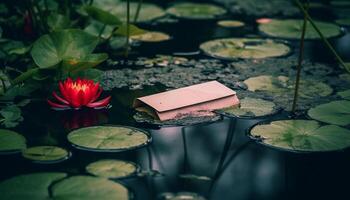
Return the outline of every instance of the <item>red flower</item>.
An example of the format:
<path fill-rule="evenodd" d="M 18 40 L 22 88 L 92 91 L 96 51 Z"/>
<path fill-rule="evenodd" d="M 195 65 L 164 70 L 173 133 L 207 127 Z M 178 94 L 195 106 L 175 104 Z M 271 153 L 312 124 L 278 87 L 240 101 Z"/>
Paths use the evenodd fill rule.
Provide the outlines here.
<path fill-rule="evenodd" d="M 100 108 L 108 106 L 111 98 L 111 95 L 99 101 L 96 101 L 100 96 L 103 90 L 98 83 L 94 83 L 94 80 L 81 79 L 79 78 L 75 81 L 68 77 L 63 83 L 59 81 L 59 89 L 62 96 L 57 95 L 56 92 L 52 92 L 53 97 L 60 103 L 57 103 L 47 100 L 49 105 L 53 108 L 60 109 L 71 108 L 78 109 L 84 106 L 92 108 Z"/>

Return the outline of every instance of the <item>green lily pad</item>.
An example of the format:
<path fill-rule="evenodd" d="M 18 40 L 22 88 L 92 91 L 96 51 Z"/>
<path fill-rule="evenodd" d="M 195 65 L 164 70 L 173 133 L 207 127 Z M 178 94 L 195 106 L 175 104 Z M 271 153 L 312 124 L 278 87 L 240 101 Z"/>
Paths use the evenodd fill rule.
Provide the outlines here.
<path fill-rule="evenodd" d="M 93 127 L 82 128 L 74 131 L 68 134 L 68 141 L 72 143 L 75 147 L 86 150 L 95 151 L 106 152 L 123 151 L 127 150 L 132 149 L 146 145 L 150 142 L 150 136 L 145 132 L 131 127 L 111 126 L 97 126 Z"/>
<path fill-rule="evenodd" d="M 8 153 L 20 151 L 26 148 L 26 138 L 21 135 L 13 131 L 8 130 L 4 129 L 0 129 L 0 153 Z"/>
<path fill-rule="evenodd" d="M 259 25 L 259 30 L 265 34 L 269 36 L 281 38 L 292 39 L 300 39 L 302 30 L 303 20 L 293 19 L 272 19 L 271 22 Z M 321 31 L 326 38 L 338 36 L 342 33 L 341 29 L 338 25 L 330 23 L 316 21 L 315 24 Z M 305 39 L 320 39 L 319 35 L 313 27 L 308 22 L 305 35 Z"/>
<path fill-rule="evenodd" d="M 222 15 L 226 13 L 226 10 L 223 8 L 212 4 L 196 3 L 177 3 L 166 10 L 166 12 L 170 14 L 180 18 L 195 19 L 210 19 L 215 18 Z"/>
<path fill-rule="evenodd" d="M 236 107 L 231 107 L 218 110 L 218 112 L 223 114 L 225 115 L 237 117 L 259 117 L 269 115 L 274 113 L 278 110 L 276 105 L 273 102 L 261 99 L 257 99 L 248 97 L 245 98 L 240 100 L 240 105 Z"/>
<path fill-rule="evenodd" d="M 129 199 L 130 195 L 127 189 L 121 184 L 102 178 L 86 176 L 75 176 L 66 178 L 68 174 L 62 173 L 37 173 L 33 174 L 29 174 L 17 176 L 4 181 L 0 183 L 1 200 L 28 200 L 51 199 L 60 199 L 71 200 L 75 199 L 98 200 L 112 199 L 125 200 Z"/>
<path fill-rule="evenodd" d="M 68 175 L 64 173 L 37 173 L 31 174 L 21 175 L 11 178 L 0 183 L 0 191 L 2 200 L 32 200 L 47 199 L 51 199 L 48 188 L 55 182 L 64 178 Z"/>
<path fill-rule="evenodd" d="M 327 123 L 332 124 L 343 126 L 350 125 L 350 101 L 345 100 L 341 100 L 339 101 L 333 101 L 329 103 L 323 104 L 320 105 L 310 109 L 307 114 L 313 119 Z"/>
<path fill-rule="evenodd" d="M 241 27 L 245 25 L 245 23 L 241 21 L 233 20 L 220 20 L 222 21 L 218 21 L 217 24 L 222 27 L 231 28 Z"/>
<path fill-rule="evenodd" d="M 52 186 L 52 195 L 54 199 L 59 199 L 72 200 L 76 199 L 97 200 L 115 199 L 118 200 L 129 200 L 130 196 L 128 189 L 119 183 L 113 182 L 104 178 L 93 177 L 85 176 L 74 176 L 63 180 L 57 183 Z"/>
<path fill-rule="evenodd" d="M 350 88 L 349 90 L 341 91 L 343 92 L 338 92 L 337 94 L 343 98 L 343 99 L 350 100 Z"/>
<path fill-rule="evenodd" d="M 158 32 L 152 31 L 153 32 L 148 32 L 141 34 L 131 36 L 130 38 L 137 41 L 148 42 L 160 42 L 169 40 L 171 37 L 167 34 L 162 32 Z"/>
<path fill-rule="evenodd" d="M 218 39 L 205 42 L 200 45 L 200 49 L 210 56 L 219 58 L 228 59 L 236 59 L 240 58 L 245 59 L 256 59 L 272 57 L 277 57 L 286 55 L 290 52 L 290 48 L 286 44 L 267 39 L 260 39 L 238 38 L 226 38 L 224 39 Z"/>
<path fill-rule="evenodd" d="M 101 39 L 102 38 L 107 39 L 112 34 L 114 27 L 110 25 L 106 25 L 106 26 L 100 22 L 93 20 L 92 20 L 90 24 L 86 27 L 85 26 L 84 31 L 92 35 L 97 37 L 100 35 Z M 100 33 L 101 31 L 102 31 L 101 36 Z"/>
<path fill-rule="evenodd" d="M 94 6 L 85 5 L 84 8 L 88 15 L 94 19 L 103 23 L 103 24 L 112 25 L 119 25 L 122 23 L 117 16 L 114 15 L 108 12 Z"/>
<path fill-rule="evenodd" d="M 12 178 L 6 180 L 0 183 L 0 191 L 2 200 L 31 200 L 46 199 L 50 199 L 49 188 L 51 184 L 66 177 L 68 175 L 64 173 L 37 173 L 33 174 L 28 174 L 16 176 Z"/>
<path fill-rule="evenodd" d="M 276 76 L 263 75 L 263 76 L 252 77 L 244 81 L 248 88 L 248 90 L 253 92 L 257 91 L 261 91 L 267 93 L 271 95 L 286 93 L 293 95 L 294 91 L 294 80 L 291 81 L 288 77 L 284 76 L 280 76 L 276 77 Z M 333 91 L 331 87 L 324 83 L 314 80 L 301 80 L 300 83 L 299 97 L 308 99 L 313 98 L 317 96 L 325 97 L 330 95 Z"/>
<path fill-rule="evenodd" d="M 35 63 L 41 68 L 48 68 L 53 67 L 63 61 L 69 64 L 75 65 L 82 60 L 85 63 L 89 63 L 91 59 L 89 58 L 93 57 L 93 66 L 105 60 L 99 60 L 97 63 L 95 57 L 103 58 L 107 58 L 105 54 L 92 54 L 92 52 L 98 43 L 98 38 L 95 37 L 81 30 L 73 29 L 68 29 L 50 33 L 49 35 L 44 35 L 37 40 L 33 45 L 31 52 L 33 58 Z"/>
<path fill-rule="evenodd" d="M 312 120 L 282 120 L 278 121 L 274 121 L 269 124 L 258 125 L 253 127 L 250 132 L 251 136 L 261 141 L 261 143 L 286 150 L 301 152 L 317 152 L 341 150 L 346 148 L 350 146 L 350 130 L 334 125 L 321 126 L 319 122 Z"/>
<path fill-rule="evenodd" d="M 146 22 L 154 20 L 161 17 L 165 15 L 165 14 L 164 10 L 160 7 L 154 4 L 148 3 L 142 3 L 142 4 L 137 20 L 137 22 Z M 97 1 L 97 6 L 102 9 L 109 12 L 114 15 L 118 17 L 122 22 L 126 22 L 126 17 L 127 3 L 125 2 L 117 1 L 106 3 L 100 3 Z M 132 21 L 134 20 L 136 13 L 138 5 L 138 3 L 136 2 L 130 2 L 130 17 Z"/>
<path fill-rule="evenodd" d="M 345 26 L 350 26 L 350 18 L 345 18 L 343 19 L 337 19 L 335 22 L 340 25 Z"/>
<path fill-rule="evenodd" d="M 86 171 L 91 174 L 96 176 L 110 178 L 124 178 L 134 174 L 137 172 L 138 168 L 136 165 L 130 162 L 119 160 L 99 160 L 101 161 L 94 162 L 90 164 L 86 167 Z"/>
<path fill-rule="evenodd" d="M 22 152 L 22 156 L 27 159 L 37 162 L 49 163 L 62 161 L 67 159 L 70 155 L 70 153 L 66 150 L 62 148 L 54 146 L 35 146 L 37 147 L 33 147 L 26 149 Z"/>

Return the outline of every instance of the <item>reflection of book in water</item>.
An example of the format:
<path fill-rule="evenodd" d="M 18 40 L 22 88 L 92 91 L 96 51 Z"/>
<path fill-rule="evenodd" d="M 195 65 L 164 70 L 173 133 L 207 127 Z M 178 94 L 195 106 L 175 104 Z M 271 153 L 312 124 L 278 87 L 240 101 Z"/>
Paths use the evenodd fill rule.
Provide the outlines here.
<path fill-rule="evenodd" d="M 162 121 L 166 120 L 175 119 L 191 116 L 205 116 L 212 115 L 211 111 L 228 107 L 238 105 L 239 101 L 236 95 L 236 92 L 216 81 L 213 81 L 204 83 L 186 87 L 165 92 L 143 97 L 135 99 L 133 107 L 138 111 L 145 112 L 154 118 Z"/>

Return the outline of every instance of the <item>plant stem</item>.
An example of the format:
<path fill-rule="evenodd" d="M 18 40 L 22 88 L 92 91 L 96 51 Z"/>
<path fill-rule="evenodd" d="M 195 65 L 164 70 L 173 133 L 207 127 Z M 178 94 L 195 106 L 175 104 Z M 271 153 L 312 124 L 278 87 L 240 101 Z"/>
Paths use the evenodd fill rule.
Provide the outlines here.
<path fill-rule="evenodd" d="M 130 29 L 130 0 L 127 0 L 127 13 L 126 32 L 127 32 L 126 34 L 127 38 L 126 36 L 126 43 L 125 56 L 127 59 L 129 52 L 129 45 Z"/>
<path fill-rule="evenodd" d="M 295 0 L 295 1 L 297 5 L 303 13 L 304 15 L 319 35 L 328 48 L 329 48 L 335 57 L 338 62 L 350 73 L 350 65 L 347 65 L 338 54 L 336 51 L 327 39 L 322 33 L 318 27 L 316 25 L 307 11 L 300 2 L 299 0 Z"/>
<path fill-rule="evenodd" d="M 305 14 L 302 28 L 302 32 L 300 42 L 300 47 L 298 61 L 296 78 L 295 85 L 294 95 L 292 107 L 292 113 L 295 113 L 297 105 L 298 96 L 300 81 L 301 72 L 303 57 L 304 51 L 304 47 L 305 35 L 307 24 L 307 19 Z"/>
<path fill-rule="evenodd" d="M 139 16 L 140 11 L 143 3 L 143 0 L 139 0 L 138 3 L 136 12 L 134 18 L 134 23 L 136 23 Z"/>

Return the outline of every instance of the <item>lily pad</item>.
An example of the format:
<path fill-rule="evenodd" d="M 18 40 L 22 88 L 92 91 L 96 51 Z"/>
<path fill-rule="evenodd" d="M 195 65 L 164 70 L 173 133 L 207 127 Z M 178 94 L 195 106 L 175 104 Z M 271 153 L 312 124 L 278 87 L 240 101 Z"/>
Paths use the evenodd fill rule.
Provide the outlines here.
<path fill-rule="evenodd" d="M 129 200 L 130 195 L 127 189 L 121 184 L 102 178 L 86 176 L 74 176 L 67 178 L 67 174 L 63 173 L 37 173 L 33 174 L 29 174 L 17 176 L 4 181 L 0 183 L 1 200 L 27 200 L 50 199 L 63 199 L 67 200 L 74 199 L 86 199 L 103 200 L 108 199 Z"/>
<path fill-rule="evenodd" d="M 149 32 L 148 32 L 141 34 L 134 35 L 130 37 L 132 39 L 137 41 L 148 42 L 160 42 L 169 40 L 171 37 L 167 34 L 162 32 L 158 32 L 153 31 Z"/>
<path fill-rule="evenodd" d="M 37 173 L 31 174 L 21 175 L 11 178 L 0 183 L 0 191 L 2 200 L 33 200 L 46 199 L 50 199 L 49 188 L 53 183 L 62 179 L 68 176 L 64 173 Z"/>
<path fill-rule="evenodd" d="M 17 152 L 22 150 L 26 148 L 26 138 L 21 135 L 13 131 L 8 130 L 4 129 L 0 129 L 0 153 L 6 153 Z"/>
<path fill-rule="evenodd" d="M 107 54 L 92 54 L 92 52 L 98 43 L 98 38 L 95 37 L 81 30 L 73 29 L 64 30 L 53 32 L 47 35 L 44 35 L 37 40 L 33 45 L 31 52 L 33 58 L 35 63 L 41 68 L 48 68 L 53 67 L 63 61 L 68 64 L 76 65 L 82 62 L 89 65 L 94 66 L 102 62 L 107 58 Z M 95 58 L 99 58 L 98 60 Z"/>
<path fill-rule="evenodd" d="M 137 20 L 137 22 L 146 22 L 154 20 L 161 17 L 165 15 L 165 14 L 164 10 L 160 7 L 154 4 L 148 3 L 142 3 L 142 4 Z M 111 13 L 112 14 L 117 16 L 121 21 L 126 22 L 126 18 L 127 2 L 115 1 L 114 2 L 106 3 L 98 3 L 98 7 L 102 9 Z M 136 2 L 130 2 L 130 16 L 131 20 L 134 20 L 136 13 L 138 5 L 138 3 Z"/>
<path fill-rule="evenodd" d="M 87 5 L 85 6 L 84 7 L 85 11 L 87 12 L 89 16 L 98 21 L 102 22 L 103 24 L 114 25 L 119 25 L 122 23 L 119 19 L 119 18 L 112 14 L 108 12 L 94 6 L 91 6 Z"/>
<path fill-rule="evenodd" d="M 93 127 L 82 128 L 74 131 L 68 134 L 68 141 L 72 143 L 75 147 L 80 149 L 93 151 L 104 152 L 116 152 L 128 150 L 133 149 L 147 145 L 151 140 L 150 136 L 145 132 L 131 127 L 113 126 L 97 126 Z"/>
<path fill-rule="evenodd" d="M 291 81 L 288 77 L 284 76 L 278 76 L 262 75 L 264 76 L 251 77 L 244 81 L 247 86 L 249 91 L 255 92 L 256 91 L 260 91 L 265 92 L 271 95 L 279 94 L 283 93 L 287 93 L 291 95 L 294 93 L 294 81 Z M 328 96 L 333 92 L 332 88 L 326 84 L 315 80 L 300 80 L 300 86 L 299 95 L 301 98 L 305 98 L 309 99 L 314 97 L 319 96 L 323 97 Z"/>
<path fill-rule="evenodd" d="M 275 103 L 266 100 L 247 97 L 245 98 L 240 100 L 240 105 L 236 107 L 231 107 L 218 110 L 219 113 L 230 116 L 237 117 L 260 117 L 273 114 L 273 113 L 277 112 L 278 109 Z"/>
<path fill-rule="evenodd" d="M 163 193 L 161 194 L 159 199 L 164 200 L 206 200 L 205 198 L 200 195 L 196 193 L 188 192 L 181 192 L 177 193 Z"/>
<path fill-rule="evenodd" d="M 338 92 L 337 94 L 343 98 L 343 99 L 350 100 L 350 88 L 349 90 L 341 91 L 343 92 Z"/>
<path fill-rule="evenodd" d="M 193 19 L 210 19 L 215 18 L 222 15 L 226 13 L 226 10 L 223 8 L 212 4 L 196 3 L 177 3 L 166 10 L 166 12 L 170 14 L 180 18 Z"/>
<path fill-rule="evenodd" d="M 269 23 L 261 24 L 259 26 L 259 30 L 263 33 L 269 36 L 273 37 L 291 39 L 300 39 L 302 30 L 303 20 L 293 19 L 272 19 Z M 326 38 L 329 38 L 338 36 L 342 33 L 341 29 L 338 25 L 330 23 L 317 21 L 316 20 L 315 24 L 321 31 Z M 305 35 L 305 39 L 321 39 L 319 35 L 313 27 L 308 22 Z"/>
<path fill-rule="evenodd" d="M 327 123 L 332 124 L 343 126 L 350 125 L 350 101 L 345 100 L 342 100 L 338 101 L 333 101 L 329 103 L 323 104 L 310 109 L 307 114 L 313 119 Z"/>
<path fill-rule="evenodd" d="M 92 20 L 90 24 L 86 27 L 85 27 L 84 31 L 92 35 L 97 37 L 99 36 L 105 39 L 107 39 L 112 34 L 114 27 L 109 25 L 106 25 L 106 26 L 100 22 L 93 20 Z M 100 34 L 101 30 L 102 32 L 100 36 Z"/>
<path fill-rule="evenodd" d="M 345 18 L 343 19 L 337 19 L 335 22 L 340 25 L 345 26 L 350 26 L 350 18 Z"/>
<path fill-rule="evenodd" d="M 222 27 L 231 28 L 241 27 L 245 25 L 245 23 L 241 21 L 233 20 L 220 20 L 222 21 L 218 21 L 217 24 Z"/>
<path fill-rule="evenodd" d="M 205 42 L 200 45 L 200 49 L 210 56 L 225 59 L 239 59 L 237 58 L 246 59 L 258 59 L 272 57 L 277 57 L 287 55 L 290 51 L 290 47 L 283 43 L 267 39 L 261 39 L 239 38 L 227 38 L 223 39 L 218 39 Z"/>
<path fill-rule="evenodd" d="M 86 171 L 91 174 L 96 176 L 110 178 L 124 178 L 134 174 L 137 172 L 138 168 L 135 164 L 130 162 L 119 160 L 99 160 L 101 161 L 94 162 L 90 164 L 86 167 Z"/>
<path fill-rule="evenodd" d="M 66 150 L 62 148 L 54 146 L 35 146 L 37 147 L 33 147 L 26 149 L 22 152 L 22 156 L 27 159 L 37 162 L 48 163 L 54 163 L 62 161 L 67 159 L 70 155 L 70 153 Z"/>
<path fill-rule="evenodd" d="M 57 183 L 52 186 L 52 193 L 53 199 L 63 199 L 68 200 L 79 199 L 104 200 L 108 199 L 125 200 L 129 200 L 130 196 L 128 189 L 119 183 L 113 182 L 104 178 L 93 177 L 85 176 L 74 176 L 65 179 Z"/>
<path fill-rule="evenodd" d="M 341 150 L 346 148 L 350 146 L 350 130 L 334 125 L 321 126 L 319 122 L 312 120 L 282 120 L 278 121 L 274 121 L 269 124 L 257 125 L 252 128 L 250 132 L 251 136 L 259 141 L 264 144 L 286 150 L 300 152 L 319 152 Z"/>

